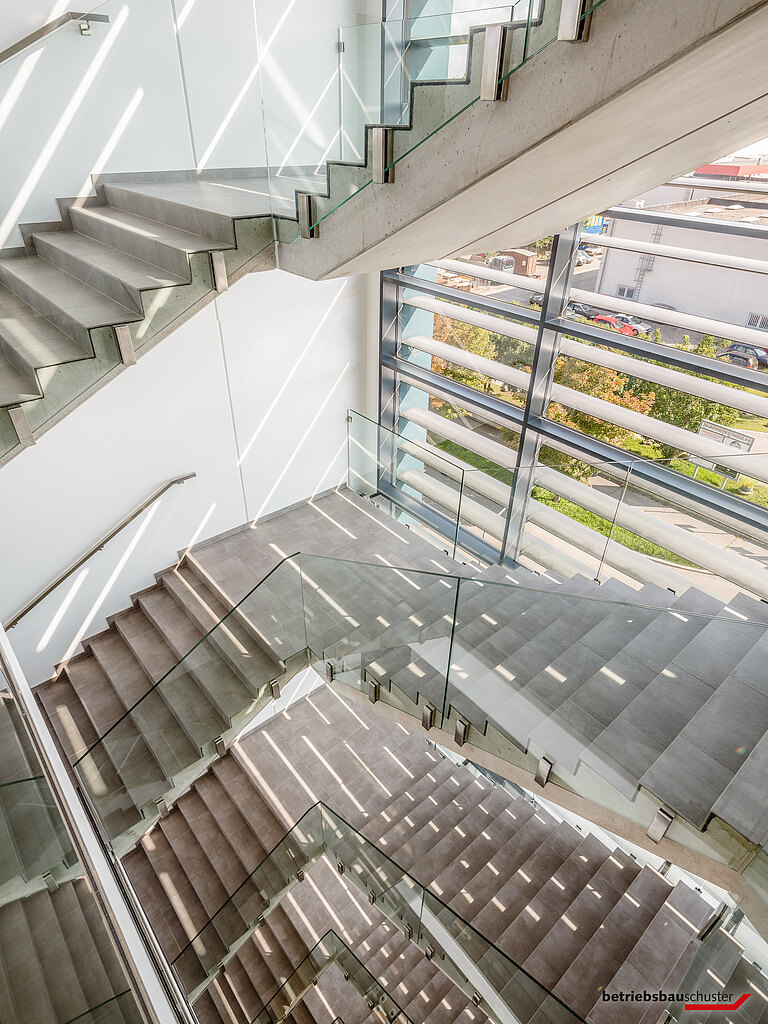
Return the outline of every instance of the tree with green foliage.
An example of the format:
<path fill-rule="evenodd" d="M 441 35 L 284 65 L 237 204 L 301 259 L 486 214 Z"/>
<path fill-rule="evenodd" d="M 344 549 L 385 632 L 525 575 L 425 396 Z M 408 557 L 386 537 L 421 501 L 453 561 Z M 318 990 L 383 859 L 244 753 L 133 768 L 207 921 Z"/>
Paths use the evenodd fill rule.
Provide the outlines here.
<path fill-rule="evenodd" d="M 737 409 L 684 392 L 636 378 L 631 381 L 630 390 L 638 397 L 652 393 L 654 398 L 649 414 L 654 418 L 695 433 L 704 419 L 730 426 L 736 423 L 739 414 Z M 701 356 L 714 357 L 722 345 L 716 345 L 713 336 L 705 336 L 691 350 Z M 663 458 L 674 458 L 683 453 L 679 448 L 659 443 L 658 447 Z M 678 369 L 680 373 L 709 380 L 707 375 Z M 690 337 L 684 336 L 683 343 L 677 347 L 689 349 Z"/>
<path fill-rule="evenodd" d="M 496 360 L 496 347 L 491 334 L 482 328 L 452 320 L 441 315 L 435 317 L 434 338 L 439 341 L 490 360 Z M 492 389 L 492 379 L 479 372 L 435 356 L 432 360 L 432 368 L 437 372 L 458 382 L 489 394 Z"/>

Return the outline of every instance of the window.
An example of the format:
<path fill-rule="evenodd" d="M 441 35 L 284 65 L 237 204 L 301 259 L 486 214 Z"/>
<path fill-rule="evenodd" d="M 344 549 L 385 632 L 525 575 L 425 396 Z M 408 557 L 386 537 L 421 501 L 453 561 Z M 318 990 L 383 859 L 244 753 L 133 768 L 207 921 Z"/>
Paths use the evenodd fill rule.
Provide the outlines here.
<path fill-rule="evenodd" d="M 768 331 L 768 314 L 750 313 L 748 317 L 747 324 L 748 327 L 755 328 L 762 330 Z"/>
<path fill-rule="evenodd" d="M 617 285 L 617 297 L 631 299 L 635 298 L 635 287 L 632 285 Z"/>

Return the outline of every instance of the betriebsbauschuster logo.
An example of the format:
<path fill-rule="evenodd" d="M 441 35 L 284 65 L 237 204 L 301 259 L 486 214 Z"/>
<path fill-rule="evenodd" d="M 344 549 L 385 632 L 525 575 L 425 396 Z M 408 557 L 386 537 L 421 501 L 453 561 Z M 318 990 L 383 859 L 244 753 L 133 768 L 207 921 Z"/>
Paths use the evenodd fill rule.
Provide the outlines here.
<path fill-rule="evenodd" d="M 745 993 L 738 997 L 734 994 L 720 992 L 712 993 L 693 992 L 669 993 L 661 991 L 651 992 L 647 990 L 637 991 L 631 990 L 610 993 L 603 991 L 601 995 L 602 1001 L 623 1002 L 650 1002 L 683 1003 L 686 1010 L 709 1010 L 732 1011 L 741 1006 L 749 997 L 749 993 Z"/>

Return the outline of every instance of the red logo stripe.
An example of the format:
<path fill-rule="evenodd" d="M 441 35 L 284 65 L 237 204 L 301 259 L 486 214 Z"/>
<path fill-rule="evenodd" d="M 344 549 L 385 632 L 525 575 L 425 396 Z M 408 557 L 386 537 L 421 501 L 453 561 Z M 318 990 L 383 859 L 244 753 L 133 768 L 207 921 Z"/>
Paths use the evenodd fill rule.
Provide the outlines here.
<path fill-rule="evenodd" d="M 716 1003 L 687 1003 L 683 1005 L 686 1010 L 712 1010 L 731 1011 L 737 1009 L 750 997 L 750 993 L 745 993 L 733 1004 L 724 1005 Z"/>

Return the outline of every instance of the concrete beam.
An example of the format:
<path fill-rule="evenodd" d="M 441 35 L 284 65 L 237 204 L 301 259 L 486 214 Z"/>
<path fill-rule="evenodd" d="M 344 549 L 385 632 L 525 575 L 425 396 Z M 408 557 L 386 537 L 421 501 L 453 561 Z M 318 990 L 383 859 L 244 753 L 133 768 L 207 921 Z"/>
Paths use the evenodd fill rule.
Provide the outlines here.
<path fill-rule="evenodd" d="M 768 133 L 768 90 L 766 86 L 764 40 L 768 31 L 767 0 L 611 0 L 594 12 L 589 41 L 576 47 L 555 41 L 512 75 L 507 104 L 474 103 L 397 163 L 397 184 L 384 190 L 366 189 L 323 222 L 323 244 L 311 250 L 306 242 L 284 247 L 280 260 L 284 269 L 319 279 L 421 262 L 437 256 L 521 245 L 632 197 Z"/>

